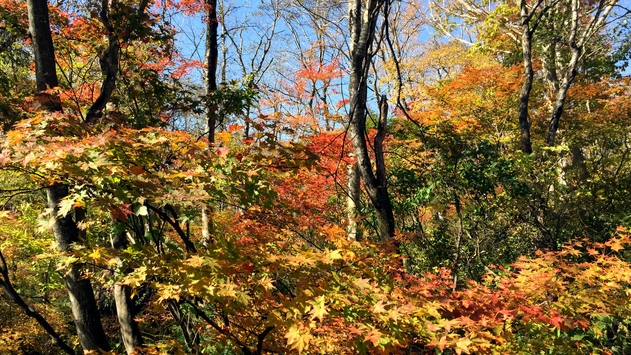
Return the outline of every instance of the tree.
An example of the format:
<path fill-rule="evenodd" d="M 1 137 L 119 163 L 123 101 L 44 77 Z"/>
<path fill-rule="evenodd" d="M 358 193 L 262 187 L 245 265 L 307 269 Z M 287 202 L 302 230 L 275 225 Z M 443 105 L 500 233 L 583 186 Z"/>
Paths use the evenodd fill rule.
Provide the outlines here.
<path fill-rule="evenodd" d="M 547 138 L 547 144 L 551 146 L 555 145 L 560 119 L 563 112 L 568 90 L 576 76 L 580 59 L 586 54 L 588 46 L 596 34 L 603 30 L 607 24 L 607 19 L 618 2 L 602 0 L 595 3 L 586 3 L 576 0 L 571 0 L 569 6 L 565 4 L 556 10 L 554 14 L 564 19 L 561 26 L 569 29 L 562 40 L 556 36 L 551 37 L 552 41 L 545 46 L 555 53 L 562 51 L 560 47 L 561 43 L 565 43 L 569 52 L 569 59 L 564 66 L 565 59 L 559 60 L 556 57 L 551 66 L 549 61 L 544 61 L 545 65 L 546 77 L 550 82 L 555 90 L 556 96 L 550 120 Z M 561 74 L 563 79 L 559 82 L 557 73 Z"/>
<path fill-rule="evenodd" d="M 374 173 L 370 159 L 365 135 L 366 131 L 368 75 L 372 59 L 373 43 L 379 14 L 384 6 L 389 6 L 389 2 L 378 0 L 370 0 L 364 5 L 362 1 L 349 1 L 350 60 L 349 90 L 350 106 L 349 118 L 350 116 L 349 131 L 353 145 L 359 173 L 372 204 L 376 211 L 379 235 L 383 240 L 393 237 L 395 232 L 394 217 L 391 203 L 387 189 L 387 180 L 381 147 L 385 134 L 388 106 L 386 97 L 379 98 L 379 131 L 375 139 L 375 145 L 377 160 L 377 174 Z"/>
<path fill-rule="evenodd" d="M 37 98 L 51 115 L 62 110 L 57 94 L 49 93 L 58 86 L 55 64 L 55 53 L 50 28 L 48 12 L 48 5 L 46 0 L 33 0 L 28 2 L 29 14 L 29 29 L 32 38 L 35 57 L 37 92 Z M 80 265 L 75 264 L 67 274 L 65 278 L 77 330 L 84 351 L 97 350 L 109 351 L 110 347 L 102 327 L 90 280 L 83 278 L 81 274 Z M 68 196 L 68 187 L 59 182 L 55 182 L 47 188 L 48 206 L 51 210 L 54 221 L 53 231 L 59 251 L 67 251 L 73 243 L 79 243 L 79 231 L 76 222 L 70 214 L 59 216 L 59 206 L 62 200 Z"/>

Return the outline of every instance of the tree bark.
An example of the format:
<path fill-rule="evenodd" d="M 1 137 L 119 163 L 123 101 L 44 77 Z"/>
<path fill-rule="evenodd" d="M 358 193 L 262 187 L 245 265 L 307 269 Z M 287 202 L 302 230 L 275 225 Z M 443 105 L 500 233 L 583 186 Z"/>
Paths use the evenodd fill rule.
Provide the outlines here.
<path fill-rule="evenodd" d="M 376 181 L 377 185 L 376 192 L 376 197 L 382 209 L 377 209 L 377 217 L 379 230 L 382 237 L 386 236 L 391 237 L 394 235 L 395 227 L 395 223 L 392 205 L 387 189 L 387 175 L 385 163 L 385 154 L 383 144 L 387 131 L 387 119 L 389 106 L 387 98 L 384 94 L 380 99 L 379 104 L 380 109 L 378 130 L 374 140 L 374 147 L 376 171 Z"/>
<path fill-rule="evenodd" d="M 48 4 L 46 0 L 29 0 L 27 3 L 28 8 L 29 26 L 29 30 L 32 40 L 33 51 L 35 58 L 36 84 L 38 93 L 58 86 L 58 81 L 56 72 L 54 52 L 55 54 L 49 22 Z"/>
<path fill-rule="evenodd" d="M 550 122 L 547 140 L 547 144 L 550 146 L 554 146 L 561 116 L 564 109 L 564 104 L 567 96 L 567 92 L 577 73 L 577 67 L 581 54 L 581 48 L 577 47 L 572 47 L 571 51 L 572 55 L 566 71 L 566 74 L 558 89 L 557 95 Z"/>
<path fill-rule="evenodd" d="M 357 220 L 358 214 L 358 208 L 360 196 L 360 180 L 357 164 L 354 162 L 348 165 L 348 178 L 347 187 L 348 191 L 347 202 L 347 217 L 348 221 L 347 230 L 347 238 L 350 240 L 358 240 L 360 237 Z"/>
<path fill-rule="evenodd" d="M 217 104 L 211 101 L 210 102 L 210 97 L 217 89 L 216 75 L 218 58 L 218 45 L 217 36 L 218 30 L 217 7 L 217 0 L 206 0 L 207 12 L 206 45 L 205 57 L 207 66 L 206 77 L 206 94 L 209 101 L 207 110 L 208 130 L 208 139 L 211 144 L 215 142 L 214 136 L 217 118 Z"/>
<path fill-rule="evenodd" d="M 571 56 L 566 68 L 564 77 L 558 88 L 556 99 L 549 125 L 547 140 L 548 146 L 554 146 L 556 143 L 556 137 L 568 90 L 577 74 L 578 63 L 585 51 L 586 45 L 591 38 L 606 25 L 605 21 L 618 2 L 617 0 L 600 0 L 594 4 L 595 8 L 586 7 L 578 0 L 571 0 L 571 15 L 568 43 Z M 589 21 L 586 22 L 585 13 L 588 14 Z M 582 26 L 584 26 L 583 32 L 578 29 Z"/>
<path fill-rule="evenodd" d="M 112 92 L 115 90 L 119 67 L 119 52 L 120 48 L 118 36 L 110 21 L 110 8 L 115 6 L 117 0 L 113 0 L 110 5 L 107 0 L 102 0 L 99 15 L 101 21 L 108 33 L 108 48 L 102 55 L 100 59 L 101 69 L 105 77 L 101 85 L 100 92 L 98 97 L 88 110 L 85 121 L 87 123 L 92 123 L 102 116 L 102 111 L 110 100 Z"/>
<path fill-rule="evenodd" d="M 121 336 L 126 352 L 131 355 L 135 349 L 143 345 L 143 339 L 138 325 L 134 318 L 135 314 L 131 297 L 131 287 L 115 282 L 113 293 L 115 301 L 117 316 L 120 327 Z M 128 245 L 128 241 L 126 237 L 126 231 L 112 236 L 111 240 L 111 244 L 114 249 L 125 249 Z M 123 262 L 117 257 L 117 261 L 119 265 Z"/>
<path fill-rule="evenodd" d="M 217 104 L 211 100 L 211 96 L 217 89 L 217 84 L 216 75 L 218 59 L 218 42 L 217 37 L 218 31 L 217 4 L 217 0 L 206 0 L 207 12 L 206 45 L 205 56 L 207 66 L 206 75 L 206 96 L 208 101 L 207 108 L 208 141 L 211 148 L 215 142 L 215 129 L 217 124 L 218 108 Z M 207 246 L 212 239 L 213 229 L 213 208 L 209 205 L 204 205 L 201 212 L 202 218 L 202 245 Z"/>
<path fill-rule="evenodd" d="M 41 91 L 58 86 L 55 64 L 55 53 L 50 28 L 48 10 L 48 4 L 46 0 L 28 0 L 29 28 L 33 41 L 33 49 L 35 57 L 36 79 L 38 94 L 38 98 L 43 96 L 48 103 L 45 107 L 50 111 L 61 111 L 61 103 L 57 97 Z M 82 278 L 79 265 L 73 265 L 69 273 L 64 278 L 69 294 L 73 315 L 80 341 L 84 351 L 97 350 L 109 351 L 110 347 L 108 343 L 100 321 L 100 316 L 89 279 Z M 70 214 L 63 216 L 58 216 L 59 204 L 68 194 L 68 186 L 56 183 L 47 188 L 48 207 L 52 210 L 52 218 L 54 218 L 53 233 L 59 251 L 67 251 L 71 243 L 79 242 L 79 229 Z"/>
<path fill-rule="evenodd" d="M 349 130 L 357 162 L 358 170 L 372 204 L 376 211 L 380 238 L 384 240 L 394 236 L 394 220 L 391 202 L 388 195 L 385 174 L 380 176 L 379 165 L 377 177 L 373 171 L 369 155 L 366 138 L 367 92 L 367 82 L 369 66 L 372 59 L 370 48 L 373 42 L 379 11 L 386 1 L 380 0 L 371 0 L 365 1 L 365 9 L 363 0 L 351 0 L 349 4 L 349 18 L 351 62 L 350 66 L 349 95 L 351 100 L 350 109 L 350 125 Z M 376 159 L 383 159 L 383 152 L 375 151 L 376 155 L 382 155 Z M 385 125 L 383 134 L 385 138 Z"/>
<path fill-rule="evenodd" d="M 134 319 L 134 315 L 133 303 L 131 299 L 131 290 L 129 286 L 123 285 L 116 283 L 113 291 L 115 300 L 117 315 L 121 330 L 121 335 L 127 354 L 131 355 L 135 349 L 143 345 L 143 339 L 137 323 Z"/>
<path fill-rule="evenodd" d="M 528 154 L 532 153 L 532 148 L 530 134 L 529 110 L 528 110 L 530 94 L 533 83 L 534 73 L 532 63 L 532 33 L 530 27 L 530 21 L 531 17 L 528 12 L 526 0 L 521 0 L 520 6 L 522 33 L 522 44 L 524 71 L 524 81 L 520 93 L 520 101 L 518 114 L 520 131 L 520 143 L 522 152 Z"/>
<path fill-rule="evenodd" d="M 99 311 L 96 302 L 90 280 L 82 276 L 79 265 L 75 263 L 64 277 L 65 284 L 69 294 L 73 316 L 80 342 L 84 351 L 97 350 L 109 351 L 110 347 L 101 323 Z M 79 242 L 79 231 L 76 224 L 72 219 L 70 214 L 63 216 L 58 216 L 59 204 L 68 194 L 68 186 L 56 184 L 47 188 L 48 207 L 52 210 L 52 214 L 55 219 L 53 226 L 53 234 L 57 243 L 57 250 L 62 251 L 68 251 L 71 244 Z"/>

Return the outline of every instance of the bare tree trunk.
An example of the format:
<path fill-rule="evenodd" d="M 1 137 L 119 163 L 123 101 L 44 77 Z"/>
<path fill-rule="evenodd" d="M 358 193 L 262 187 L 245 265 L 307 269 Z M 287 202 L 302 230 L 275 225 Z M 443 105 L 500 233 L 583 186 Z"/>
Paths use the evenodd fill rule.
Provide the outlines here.
<path fill-rule="evenodd" d="M 213 228 L 212 211 L 213 213 L 212 207 L 205 204 L 202 207 L 201 215 L 202 231 L 202 243 L 206 248 L 212 242 L 213 236 Z"/>
<path fill-rule="evenodd" d="M 349 95 L 351 100 L 350 115 L 350 125 L 349 129 L 354 148 L 359 173 L 372 204 L 376 211 L 380 238 L 385 240 L 394 236 L 394 220 L 391 202 L 388 195 L 385 177 L 385 172 L 381 170 L 379 159 L 383 159 L 383 151 L 376 148 L 377 162 L 377 177 L 373 171 L 368 151 L 366 138 L 367 92 L 367 84 L 369 65 L 372 59 L 370 48 L 373 42 L 379 11 L 386 1 L 382 0 L 371 0 L 365 1 L 365 9 L 363 0 L 351 0 L 349 4 L 349 17 L 351 63 L 350 68 Z M 382 131 L 385 138 L 385 124 Z M 384 141 L 381 137 L 379 142 Z M 387 101 L 385 104 L 387 112 Z"/>
<path fill-rule="evenodd" d="M 36 78 L 38 97 L 44 99 L 47 103 L 46 108 L 50 111 L 58 111 L 62 109 L 59 99 L 41 91 L 58 86 L 55 64 L 55 53 L 50 28 L 48 10 L 48 4 L 46 0 L 28 0 L 29 29 L 33 40 L 33 49 L 35 56 Z M 70 271 L 64 278 L 69 294 L 73 315 L 80 341 L 84 351 L 97 350 L 109 351 L 110 347 L 101 323 L 99 314 L 90 280 L 81 277 L 79 265 L 73 265 Z M 67 251 L 70 245 L 79 241 L 79 231 L 75 222 L 69 214 L 65 216 L 58 216 L 59 204 L 68 194 L 68 187 L 57 183 L 47 188 L 48 207 L 52 210 L 52 218 L 54 218 L 53 233 L 59 251 Z"/>
<path fill-rule="evenodd" d="M 217 89 L 217 83 L 216 76 L 218 57 L 218 44 L 217 35 L 218 31 L 217 6 L 217 0 L 206 0 L 207 12 L 206 45 L 205 57 L 207 66 L 206 77 L 206 94 L 208 101 L 207 107 L 208 141 L 210 146 L 214 145 L 215 141 L 215 130 L 217 122 L 218 108 L 216 103 L 210 100 L 211 96 Z M 201 212 L 202 218 L 202 242 L 205 246 L 211 241 L 213 232 L 213 208 L 209 205 L 204 205 Z"/>
<path fill-rule="evenodd" d="M 358 228 L 357 218 L 358 216 L 358 208 L 360 196 L 360 178 L 356 162 L 348 165 L 348 180 L 347 187 L 348 191 L 347 202 L 347 217 L 348 221 L 347 232 L 347 238 L 350 240 L 357 240 L 361 237 Z"/>
<path fill-rule="evenodd" d="M 101 1 L 101 10 L 99 14 L 100 19 L 108 34 L 108 47 L 100 57 L 100 63 L 102 72 L 105 77 L 101 85 L 100 93 L 98 97 L 88 110 L 85 121 L 87 123 L 92 123 L 102 116 L 102 112 L 108 103 L 115 88 L 119 67 L 119 49 L 120 49 L 118 37 L 110 21 L 110 4 L 105 0 Z M 111 7 L 115 6 L 117 0 L 112 0 Z"/>
<path fill-rule="evenodd" d="M 556 137 L 568 90 L 577 73 L 578 62 L 584 53 L 586 45 L 591 38 L 606 25 L 605 21 L 615 6 L 617 6 L 618 0 L 600 0 L 594 3 L 595 8 L 588 13 L 587 22 L 584 15 L 579 12 L 585 11 L 583 3 L 578 0 L 571 0 L 571 16 L 568 42 L 571 56 L 566 68 L 564 77 L 558 88 L 557 95 L 552 115 L 550 120 L 547 141 L 548 146 L 554 146 L 556 142 Z M 579 31 L 581 26 L 584 26 L 583 32 Z"/>
<path fill-rule="evenodd" d="M 374 148 L 376 171 L 376 177 L 377 187 L 376 196 L 382 209 L 377 209 L 378 225 L 381 237 L 387 236 L 390 237 L 394 235 L 395 221 L 391 201 L 387 189 L 387 176 L 385 164 L 385 155 L 383 145 L 387 131 L 387 119 L 389 107 L 387 98 L 384 94 L 379 101 L 379 119 L 378 130 L 374 140 Z"/>
<path fill-rule="evenodd" d="M 116 8 L 117 0 L 101 0 L 101 10 L 99 13 L 99 18 L 107 32 L 108 46 L 99 59 L 102 72 L 105 77 L 101 85 L 99 96 L 91 106 L 87 112 L 85 122 L 92 123 L 102 116 L 102 112 L 108 103 L 115 88 L 119 70 L 119 54 L 120 48 L 118 31 L 113 26 L 110 20 L 111 14 L 110 10 Z M 140 0 L 135 16 L 141 21 L 145 15 L 145 11 L 149 3 L 149 0 Z"/>
<path fill-rule="evenodd" d="M 520 93 L 520 99 L 518 115 L 519 117 L 520 137 L 521 151 L 527 154 L 532 153 L 532 148 L 530 134 L 529 110 L 528 110 L 530 94 L 532 88 L 534 73 L 532 63 L 532 32 L 530 28 L 530 24 L 531 14 L 529 14 L 525 0 L 521 0 L 520 5 L 522 33 L 522 44 L 524 71 L 525 78 Z"/>
<path fill-rule="evenodd" d="M 565 76 L 559 87 L 550 123 L 547 140 L 547 144 L 550 146 L 554 146 L 561 116 L 563 112 L 565 100 L 567 96 L 567 92 L 571 84 L 577 73 L 577 67 L 581 54 L 581 48 L 576 47 L 572 47 L 572 56 L 568 65 Z"/>
<path fill-rule="evenodd" d="M 33 51 L 35 57 L 36 83 L 38 95 L 45 94 L 41 92 L 58 86 L 58 81 L 56 73 L 55 52 L 50 29 L 48 9 L 48 4 L 46 0 L 29 0 L 27 3 L 28 8 L 29 26 L 29 30 L 32 40 Z M 56 107 L 55 110 L 61 110 L 61 107 Z"/>
<path fill-rule="evenodd" d="M 133 303 L 131 299 L 131 290 L 129 286 L 123 285 L 116 283 L 113 292 L 115 300 L 117 315 L 121 330 L 121 335 L 127 354 L 131 355 L 135 350 L 137 348 L 143 346 L 143 339 L 137 323 L 134 319 L 134 315 Z"/>
<path fill-rule="evenodd" d="M 216 76 L 218 57 L 218 45 L 217 36 L 218 30 L 217 7 L 217 0 L 206 0 L 207 12 L 206 45 L 205 57 L 207 66 L 206 79 L 206 94 L 209 99 L 211 94 L 217 90 Z M 210 101 L 207 109 L 208 131 L 208 139 L 211 144 L 215 142 L 214 136 L 217 118 L 217 104 Z"/>
<path fill-rule="evenodd" d="M 80 342 L 84 351 L 97 350 L 109 351 L 110 347 L 101 323 L 99 311 L 96 302 L 90 280 L 82 276 L 80 265 L 74 264 L 64 278 L 69 295 L 70 303 Z M 56 184 L 47 189 L 48 206 L 52 211 L 55 221 L 53 225 L 53 234 L 57 243 L 57 250 L 62 251 L 68 251 L 71 244 L 79 242 L 78 235 L 78 229 L 70 214 L 58 218 L 59 202 L 68 195 L 68 188 L 64 185 Z"/>
<path fill-rule="evenodd" d="M 135 349 L 143 345 L 143 339 L 138 325 L 134 318 L 135 315 L 131 298 L 131 287 L 115 282 L 113 293 L 115 301 L 117 316 L 120 326 L 121 336 L 126 352 L 131 355 Z M 116 249 L 125 249 L 128 245 L 125 231 L 112 236 L 111 241 L 112 247 Z M 123 262 L 118 258 L 116 258 L 119 265 Z"/>

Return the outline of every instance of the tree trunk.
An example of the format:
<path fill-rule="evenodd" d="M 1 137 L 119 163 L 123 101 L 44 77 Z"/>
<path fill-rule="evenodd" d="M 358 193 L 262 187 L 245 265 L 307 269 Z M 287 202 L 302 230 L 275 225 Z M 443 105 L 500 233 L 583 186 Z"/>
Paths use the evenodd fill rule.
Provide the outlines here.
<path fill-rule="evenodd" d="M 50 28 L 48 10 L 48 4 L 46 0 L 28 0 L 29 29 L 33 40 L 33 48 L 35 59 L 37 91 L 37 97 L 43 99 L 46 103 L 45 107 L 50 111 L 58 111 L 62 109 L 58 97 L 41 91 L 58 86 L 55 64 L 55 55 Z M 73 265 L 69 273 L 64 278 L 69 294 L 72 310 L 80 341 L 84 351 L 97 350 L 109 351 L 110 347 L 100 321 L 100 316 L 89 279 L 82 278 L 79 265 Z M 70 214 L 63 216 L 58 216 L 59 204 L 68 194 L 68 187 L 57 183 L 47 188 L 48 207 L 52 210 L 52 218 L 54 218 L 53 233 L 59 251 L 67 251 L 71 243 L 79 242 L 79 229 Z"/>
<path fill-rule="evenodd" d="M 518 114 L 519 118 L 521 151 L 527 154 L 532 153 L 532 148 L 530 134 L 530 123 L 528 118 L 529 112 L 528 108 L 531 89 L 532 89 L 534 73 L 533 71 L 531 50 L 532 46 L 532 33 L 530 29 L 530 18 L 526 4 L 526 0 L 521 0 L 520 4 L 522 23 L 522 46 L 523 54 L 524 74 L 525 78 L 520 93 L 520 101 Z"/>
<path fill-rule="evenodd" d="M 383 151 L 376 151 L 378 163 L 378 173 L 376 177 L 373 171 L 366 140 L 367 90 L 367 84 L 369 65 L 372 59 L 370 52 L 370 48 L 373 41 L 379 10 L 384 4 L 384 0 L 369 0 L 365 2 L 365 8 L 361 8 L 365 1 L 359 0 L 351 0 L 349 4 L 349 11 L 350 45 L 351 58 L 349 88 L 349 96 L 351 100 L 350 114 L 350 136 L 352 141 L 357 162 L 358 170 L 372 204 L 376 211 L 380 238 L 385 240 L 394 236 L 394 220 L 391 202 L 389 198 L 384 174 L 380 175 L 379 159 L 383 159 Z M 383 134 L 385 138 L 385 125 Z"/>
<path fill-rule="evenodd" d="M 568 90 L 577 73 L 578 62 L 585 51 L 586 44 L 595 34 L 607 25 L 606 20 L 613 9 L 618 4 L 618 0 L 612 1 L 600 0 L 591 4 L 596 7 L 592 10 L 587 6 L 587 12 L 588 16 L 585 16 L 585 7 L 583 3 L 578 0 L 571 0 L 571 19 L 569 25 L 569 37 L 566 42 L 569 46 L 571 57 L 569 62 L 565 70 L 565 74 L 561 83 L 558 87 L 557 96 L 550 121 L 547 142 L 550 147 L 556 145 L 556 135 L 558 130 L 560 119 L 564 109 L 564 105 Z M 582 32 L 578 29 L 584 24 L 584 29 Z"/>
<path fill-rule="evenodd" d="M 32 43 L 35 59 L 36 83 L 38 94 L 44 91 L 58 86 L 58 79 L 57 79 L 54 55 L 54 48 L 49 23 L 48 4 L 46 0 L 29 0 L 27 3 L 28 8 L 29 26 L 29 31 L 32 39 Z"/>
<path fill-rule="evenodd" d="M 217 90 L 216 74 L 218 58 L 218 45 L 217 36 L 218 30 L 217 7 L 217 0 L 206 0 L 207 12 L 206 45 L 205 57 L 207 66 L 206 77 L 206 94 L 208 99 L 210 99 L 211 94 Z M 217 118 L 217 104 L 209 100 L 209 102 L 207 109 L 208 131 L 208 139 L 211 144 L 215 142 L 214 136 Z"/>
<path fill-rule="evenodd" d="M 75 263 L 64 277 L 65 284 L 69 294 L 73 316 L 80 342 L 84 351 L 97 350 L 109 351 L 110 347 L 101 323 L 99 311 L 96 302 L 90 280 L 82 276 L 79 265 Z M 57 243 L 57 250 L 62 251 L 68 251 L 71 244 L 79 242 L 79 231 L 70 214 L 62 217 L 57 216 L 61 200 L 68 195 L 68 189 L 66 185 L 56 184 L 47 189 L 48 206 L 52 211 L 55 222 L 53 226 L 53 234 Z"/>
<path fill-rule="evenodd" d="M 113 0 L 110 6 L 107 1 L 101 1 L 101 10 L 98 15 L 108 34 L 108 47 L 101 55 L 100 59 L 100 64 L 102 72 L 105 77 L 101 85 L 99 96 L 91 106 L 87 112 L 85 122 L 92 123 L 102 116 L 102 112 L 109 101 L 116 86 L 116 80 L 118 75 L 119 65 L 119 51 L 120 49 L 119 40 L 115 30 L 110 22 L 110 13 L 109 9 L 116 4 L 116 0 Z M 141 3 L 141 11 L 145 11 Z"/>
<path fill-rule="evenodd" d="M 134 314 L 133 303 L 130 296 L 131 294 L 131 290 L 129 286 L 123 285 L 116 283 L 114 286 L 114 295 L 116 306 L 117 315 L 121 330 L 121 335 L 127 354 L 132 354 L 136 348 L 143 346 L 143 340 L 137 323 L 134 319 Z"/>
<path fill-rule="evenodd" d="M 374 147 L 376 171 L 376 180 L 377 184 L 376 193 L 376 197 L 380 204 L 384 208 L 377 209 L 378 225 L 381 237 L 387 236 L 390 237 L 394 235 L 395 225 L 394 216 L 391 201 L 387 189 L 387 176 L 385 164 L 385 155 L 383 145 L 387 131 L 387 119 L 389 106 L 387 98 L 384 94 L 380 99 L 379 104 L 380 109 L 378 131 L 374 139 Z"/>
<path fill-rule="evenodd" d="M 108 343 L 107 338 L 103 329 L 98 308 L 96 302 L 90 280 L 84 277 L 80 271 L 80 265 L 74 264 L 69 273 L 64 276 L 66 287 L 68 289 L 71 307 L 80 342 L 84 351 L 108 351 L 111 349 Z"/>
<path fill-rule="evenodd" d="M 201 242 L 204 247 L 208 247 L 213 239 L 213 224 L 212 213 L 213 211 L 211 206 L 205 204 L 202 207 L 201 215 L 202 231 L 202 238 Z"/>
<path fill-rule="evenodd" d="M 218 108 L 217 104 L 211 100 L 211 96 L 217 89 L 217 83 L 216 76 L 218 57 L 218 45 L 217 36 L 218 32 L 217 5 L 217 0 L 206 0 L 207 12 L 206 44 L 205 57 L 207 66 L 206 75 L 206 94 L 208 102 L 207 107 L 208 141 L 211 148 L 215 142 L 215 129 L 217 124 Z M 213 229 L 213 209 L 211 205 L 204 205 L 201 212 L 202 216 L 202 245 L 207 246 L 212 239 Z"/>
<path fill-rule="evenodd" d="M 135 349 L 143 345 L 143 339 L 137 323 L 134 318 L 135 314 L 131 297 L 131 287 L 115 282 L 113 293 L 115 301 L 117 316 L 120 327 L 121 336 L 126 352 L 131 355 Z M 128 242 L 125 231 L 117 233 L 111 237 L 111 244 L 114 249 L 122 250 L 128 246 Z M 116 259 L 119 267 L 122 263 L 118 256 Z"/>
<path fill-rule="evenodd" d="M 565 100 L 567 96 L 567 92 L 577 72 L 577 67 L 581 54 L 581 48 L 573 47 L 571 51 L 572 56 L 566 70 L 566 74 L 560 85 L 550 121 L 547 142 L 548 146 L 554 146 L 561 116 L 563 112 Z"/>
<path fill-rule="evenodd" d="M 357 220 L 358 214 L 358 208 L 360 196 L 360 178 L 356 162 L 348 165 L 348 180 L 347 187 L 348 191 L 347 202 L 347 216 L 348 220 L 347 233 L 347 238 L 350 240 L 358 240 L 360 237 Z"/>

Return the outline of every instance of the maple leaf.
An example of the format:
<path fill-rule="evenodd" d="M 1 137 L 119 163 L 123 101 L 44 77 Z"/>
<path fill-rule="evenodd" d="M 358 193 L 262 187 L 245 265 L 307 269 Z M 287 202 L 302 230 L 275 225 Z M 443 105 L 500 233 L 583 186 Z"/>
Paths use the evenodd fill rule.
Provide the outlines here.
<path fill-rule="evenodd" d="M 329 252 L 327 249 L 327 254 L 326 256 L 329 262 L 330 260 L 331 262 L 338 259 L 343 259 L 339 250 L 334 250 Z"/>
<path fill-rule="evenodd" d="M 374 345 L 372 346 L 377 346 L 383 338 L 383 336 L 378 330 L 374 329 L 372 329 L 369 333 L 365 335 L 364 340 L 365 341 L 369 341 Z"/>
<path fill-rule="evenodd" d="M 289 330 L 285 336 L 287 340 L 287 345 L 291 346 L 291 349 L 296 349 L 300 353 L 307 348 L 308 348 L 309 342 L 312 336 L 308 331 L 304 332 L 299 329 L 297 325 L 292 325 Z"/>
<path fill-rule="evenodd" d="M 65 217 L 72 209 L 75 204 L 75 199 L 71 198 L 66 198 L 62 200 L 61 200 L 59 204 L 59 209 L 57 215 L 59 217 Z"/>
<path fill-rule="evenodd" d="M 354 284 L 360 288 L 364 289 L 367 288 L 371 288 L 370 281 L 370 279 L 358 278 L 353 281 Z"/>
<path fill-rule="evenodd" d="M 101 257 L 101 251 L 98 249 L 94 249 L 88 256 L 94 260 L 99 260 Z"/>
<path fill-rule="evenodd" d="M 462 338 L 456 342 L 456 353 L 459 354 L 463 353 L 468 354 L 470 353 L 468 348 L 472 343 L 472 341 L 467 338 Z"/>
<path fill-rule="evenodd" d="M 311 318 L 312 320 L 316 318 L 322 321 L 324 317 L 328 312 L 326 309 L 324 296 L 319 296 L 313 301 L 312 302 L 312 308 L 309 314 L 311 314 Z"/>
<path fill-rule="evenodd" d="M 145 171 L 145 169 L 141 166 L 136 166 L 134 165 L 129 168 L 130 173 L 131 173 L 134 175 L 140 175 L 144 173 Z"/>
<path fill-rule="evenodd" d="M 197 255 L 193 255 L 193 256 L 188 259 L 187 259 L 185 263 L 190 266 L 196 268 L 201 267 L 204 263 L 204 259 L 201 257 Z"/>
<path fill-rule="evenodd" d="M 612 238 L 612 239 L 606 242 L 605 245 L 609 246 L 614 252 L 619 252 L 619 251 L 624 249 L 623 242 L 622 244 L 622 239 L 618 238 Z"/>
<path fill-rule="evenodd" d="M 558 315 L 554 315 L 549 317 L 549 323 L 557 328 L 562 329 L 563 329 L 564 324 L 563 323 L 564 319 L 560 316 Z"/>
<path fill-rule="evenodd" d="M 383 313 L 387 310 L 385 310 L 383 301 L 379 300 L 373 307 L 373 312 L 377 314 L 382 313 Z"/>
<path fill-rule="evenodd" d="M 217 149 L 217 154 L 222 157 L 223 157 L 227 156 L 229 149 L 230 148 L 224 147 L 220 147 L 218 148 Z"/>
<path fill-rule="evenodd" d="M 236 124 L 230 124 L 232 125 L 228 125 L 228 130 L 229 132 L 233 132 L 241 130 L 245 128 L 245 126 Z"/>
<path fill-rule="evenodd" d="M 119 206 L 115 207 L 110 210 L 113 219 L 117 220 L 118 219 L 124 222 L 127 220 L 127 216 L 133 214 L 133 212 L 128 208 L 132 205 L 130 204 L 120 204 Z"/>

